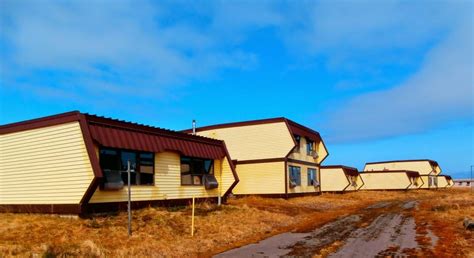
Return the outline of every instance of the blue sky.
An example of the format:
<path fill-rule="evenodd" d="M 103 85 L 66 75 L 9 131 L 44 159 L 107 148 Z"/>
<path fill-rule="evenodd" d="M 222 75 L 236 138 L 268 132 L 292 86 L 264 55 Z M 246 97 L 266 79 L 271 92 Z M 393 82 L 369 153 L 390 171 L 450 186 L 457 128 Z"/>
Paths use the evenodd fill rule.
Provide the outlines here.
<path fill-rule="evenodd" d="M 362 168 L 367 161 L 428 158 L 438 160 L 444 171 L 457 177 L 468 177 L 470 165 L 474 165 L 473 22 L 473 5 L 471 1 L 181 1 L 16 1 L 2 0 L 0 7 L 0 124 L 8 123 L 73 110 L 109 116 L 177 130 L 189 127 L 192 119 L 197 119 L 199 125 L 284 116 L 318 130 L 326 141 L 330 154 L 325 164 L 345 164 Z"/>

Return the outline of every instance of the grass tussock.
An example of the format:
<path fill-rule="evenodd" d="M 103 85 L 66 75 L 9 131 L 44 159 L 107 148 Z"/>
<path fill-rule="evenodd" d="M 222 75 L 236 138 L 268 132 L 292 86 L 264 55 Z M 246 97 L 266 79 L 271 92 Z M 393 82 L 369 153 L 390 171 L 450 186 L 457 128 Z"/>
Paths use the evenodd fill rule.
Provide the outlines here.
<path fill-rule="evenodd" d="M 273 198 L 251 197 L 232 199 L 225 205 L 219 206 L 209 203 L 201 203 L 196 206 L 195 237 L 190 237 L 191 215 L 191 207 L 185 206 L 168 208 L 154 207 L 133 211 L 133 235 L 128 239 L 127 232 L 127 213 L 121 213 L 117 215 L 97 217 L 90 219 L 78 219 L 36 214 L 0 214 L 0 256 L 40 256 L 44 257 L 67 256 L 95 257 L 118 256 L 184 257 L 207 256 L 263 239 L 272 235 L 287 231 L 305 231 L 354 212 L 368 206 L 381 201 L 408 199 L 421 199 L 420 210 L 415 217 L 417 221 L 426 221 L 432 231 L 441 238 L 435 250 L 435 254 L 451 253 L 455 251 L 452 246 L 465 250 L 466 254 L 473 254 L 473 234 L 462 229 L 462 220 L 467 216 L 474 217 L 473 198 L 469 193 L 456 190 L 445 190 L 441 191 L 377 192 L 357 192 L 345 194 L 325 194 L 318 196 L 299 197 L 286 200 Z M 338 242 L 329 246 L 321 253 L 325 255 L 337 249 L 342 243 Z"/>
<path fill-rule="evenodd" d="M 417 232 L 421 232 L 430 230 L 439 238 L 435 247 L 433 253 L 438 255 L 442 254 L 446 257 L 474 257 L 474 231 L 466 230 L 463 225 L 463 220 L 467 217 L 474 218 L 474 193 L 470 192 L 469 189 L 465 190 L 457 189 L 448 189 L 439 191 L 429 191 L 421 203 L 419 211 L 414 215 L 417 223 Z"/>

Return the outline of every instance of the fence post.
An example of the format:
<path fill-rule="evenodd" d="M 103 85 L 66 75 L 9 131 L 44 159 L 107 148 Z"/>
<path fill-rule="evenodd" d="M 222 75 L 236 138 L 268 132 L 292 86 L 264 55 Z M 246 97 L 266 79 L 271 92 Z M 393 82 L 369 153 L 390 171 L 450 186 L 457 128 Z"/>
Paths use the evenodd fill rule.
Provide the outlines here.
<path fill-rule="evenodd" d="M 194 222 L 195 206 L 195 197 L 192 197 L 192 216 L 191 231 L 191 236 L 195 235 L 194 234 Z"/>
<path fill-rule="evenodd" d="M 131 182 L 130 184 L 131 178 L 131 164 L 130 160 L 128 160 L 127 164 L 127 168 L 128 186 L 128 237 L 130 237 L 132 233 L 131 226 L 131 188 Z"/>

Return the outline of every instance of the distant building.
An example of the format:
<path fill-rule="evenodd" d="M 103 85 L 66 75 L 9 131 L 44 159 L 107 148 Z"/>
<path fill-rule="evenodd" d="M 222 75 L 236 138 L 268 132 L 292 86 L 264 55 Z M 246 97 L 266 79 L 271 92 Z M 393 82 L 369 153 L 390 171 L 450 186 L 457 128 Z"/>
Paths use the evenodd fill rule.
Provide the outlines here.
<path fill-rule="evenodd" d="M 445 175 L 440 175 L 438 176 L 437 177 L 438 183 L 438 187 L 441 188 L 449 188 L 453 186 L 454 184 L 454 182 L 451 176 Z"/>
<path fill-rule="evenodd" d="M 388 171 L 363 171 L 359 174 L 364 182 L 364 184 L 361 190 L 406 190 L 422 188 L 426 184 L 418 172 L 414 171 L 404 170 L 392 170 Z"/>
<path fill-rule="evenodd" d="M 454 180 L 454 185 L 452 186 L 457 187 L 472 187 L 473 183 L 474 185 L 474 180 L 470 179 L 454 179 L 453 182 Z"/>
<path fill-rule="evenodd" d="M 435 189 L 439 187 L 438 180 L 440 175 L 442 171 L 439 165 L 436 161 L 427 159 L 419 159 L 415 160 L 403 160 L 383 161 L 366 163 L 364 171 L 398 171 L 402 170 L 418 172 L 421 177 L 423 184 L 420 188 L 427 189 Z M 446 187 L 445 178 L 442 178 L 444 184 L 440 187 Z"/>

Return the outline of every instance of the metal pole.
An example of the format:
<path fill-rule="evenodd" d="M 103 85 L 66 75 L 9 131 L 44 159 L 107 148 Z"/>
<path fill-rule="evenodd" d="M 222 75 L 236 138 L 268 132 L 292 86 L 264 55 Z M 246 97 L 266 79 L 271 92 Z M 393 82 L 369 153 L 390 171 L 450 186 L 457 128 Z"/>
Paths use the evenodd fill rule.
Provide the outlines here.
<path fill-rule="evenodd" d="M 195 198 L 193 195 L 192 200 L 192 217 L 191 232 L 191 236 L 194 236 L 194 222 L 195 206 Z"/>
<path fill-rule="evenodd" d="M 128 236 L 130 237 L 132 233 L 131 228 L 131 185 L 130 180 L 131 182 L 131 164 L 130 160 L 128 160 L 127 165 L 127 169 L 128 187 Z"/>

